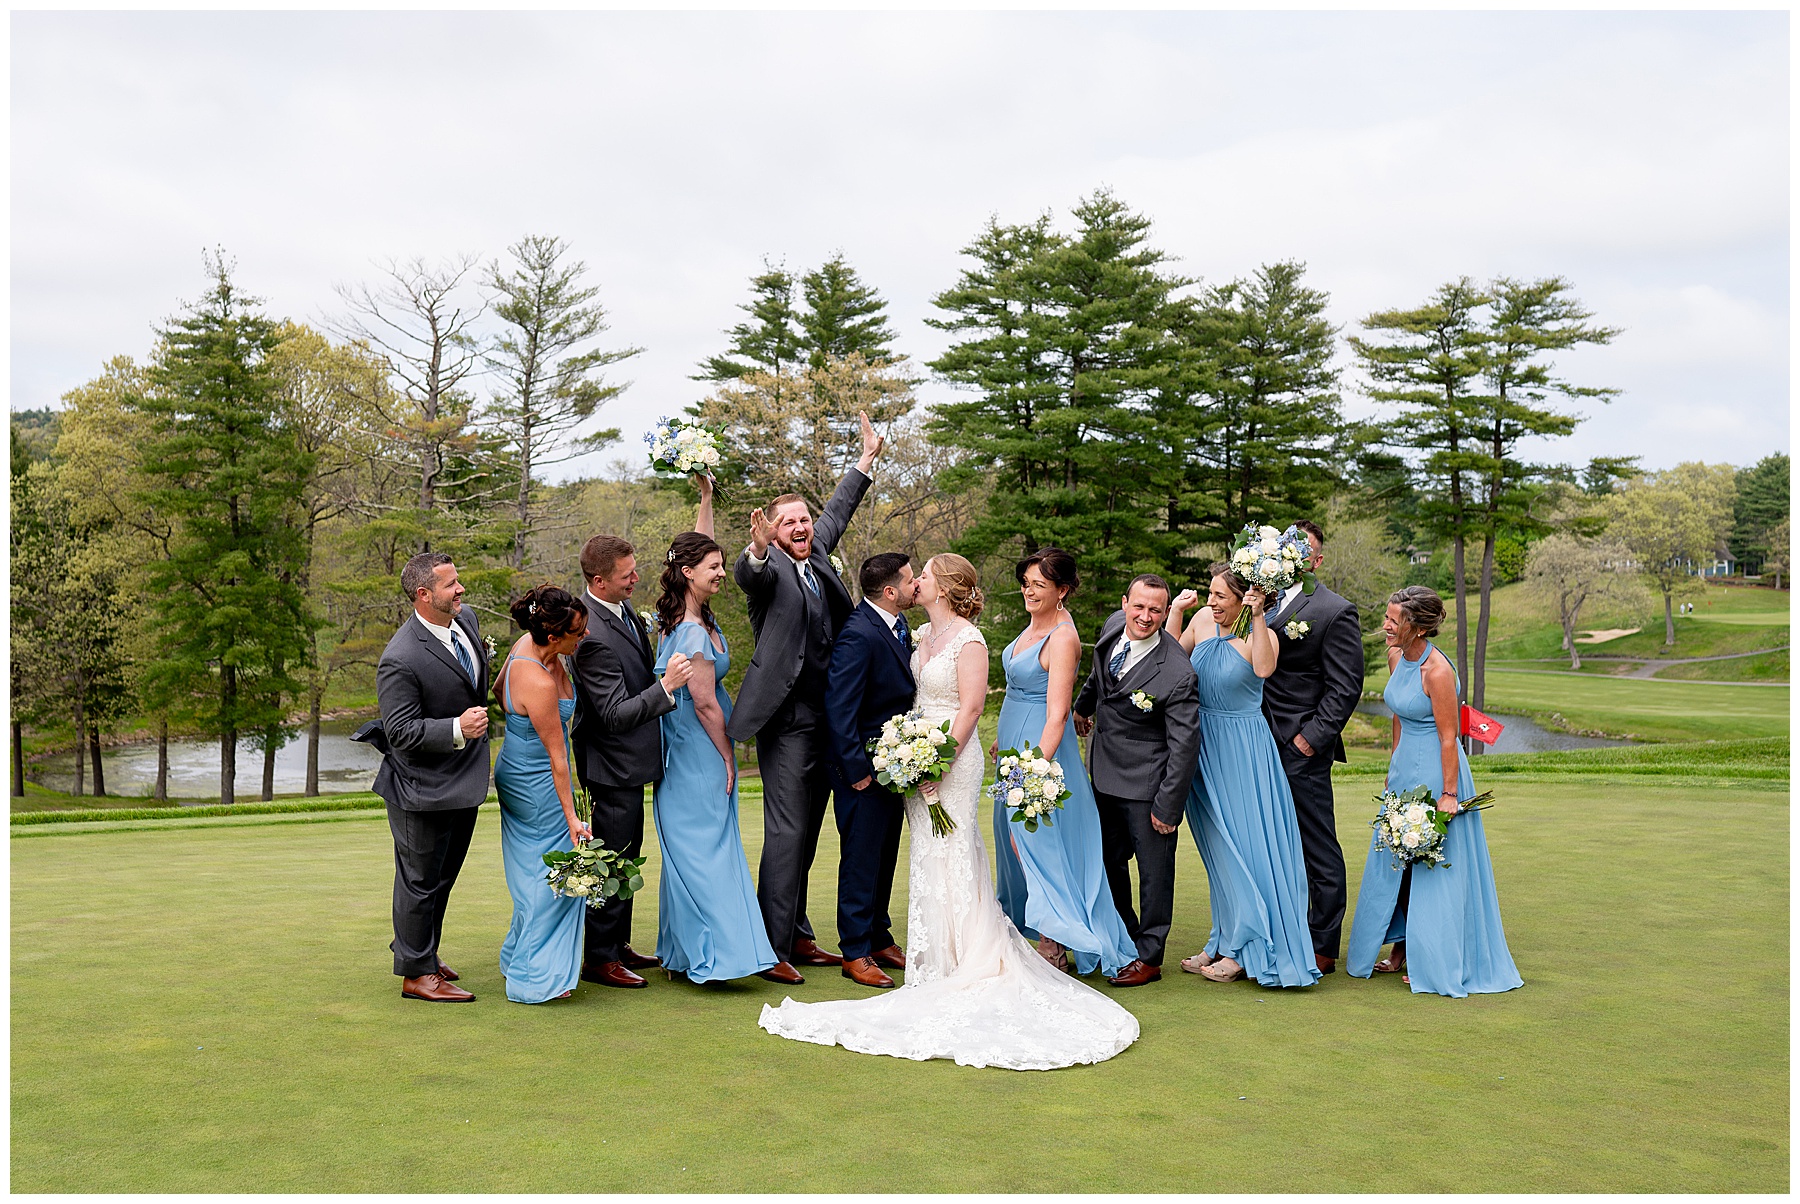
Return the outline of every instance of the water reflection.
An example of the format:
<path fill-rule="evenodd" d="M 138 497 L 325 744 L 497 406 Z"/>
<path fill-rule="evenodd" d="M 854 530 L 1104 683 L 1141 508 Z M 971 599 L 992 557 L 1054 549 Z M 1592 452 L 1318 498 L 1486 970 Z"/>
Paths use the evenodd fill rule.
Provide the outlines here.
<path fill-rule="evenodd" d="M 382 757 L 370 747 L 347 739 L 363 721 L 343 720 L 323 723 L 319 751 L 319 790 L 326 795 L 370 790 Z M 168 794 L 172 798 L 217 798 L 219 794 L 219 748 L 217 740 L 169 742 Z M 103 750 L 103 763 L 108 794 L 125 797 L 153 795 L 157 768 L 157 751 L 154 743 Z M 274 789 L 276 794 L 297 794 L 305 789 L 306 741 L 303 734 L 276 752 Z M 260 796 L 263 754 L 246 740 L 238 745 L 235 789 L 240 799 Z M 67 792 L 74 786 L 74 756 L 72 752 L 36 763 L 41 772 L 34 778 L 48 789 Z M 92 793 L 91 765 L 83 786 Z"/>
<path fill-rule="evenodd" d="M 1505 725 L 1500 737 L 1490 749 L 1492 753 L 1529 753 L 1618 746 L 1631 743 L 1625 740 L 1574 735 L 1546 728 L 1528 717 L 1494 712 L 1492 716 Z M 1392 718 L 1392 712 L 1383 702 L 1365 700 L 1356 710 L 1385 722 Z"/>

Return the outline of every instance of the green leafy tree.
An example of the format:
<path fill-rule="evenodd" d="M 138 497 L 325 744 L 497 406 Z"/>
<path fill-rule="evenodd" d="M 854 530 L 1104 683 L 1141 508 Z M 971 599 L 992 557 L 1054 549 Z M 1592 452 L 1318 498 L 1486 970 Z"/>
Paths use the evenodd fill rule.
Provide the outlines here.
<path fill-rule="evenodd" d="M 1789 517 L 1789 490 L 1790 458 L 1783 453 L 1765 457 L 1753 466 L 1739 470 L 1736 476 L 1733 529 L 1730 541 L 1731 550 L 1745 575 L 1754 575 L 1760 571 L 1770 551 L 1770 533 L 1777 524 Z"/>
<path fill-rule="evenodd" d="M 605 382 L 602 370 L 641 352 L 640 348 L 605 349 L 592 344 L 608 328 L 604 309 L 597 302 L 598 288 L 582 286 L 585 263 L 566 260 L 567 246 L 555 237 L 527 236 L 508 249 L 513 261 L 507 268 L 495 263 L 490 270 L 490 285 L 499 294 L 493 310 L 505 325 L 485 356 L 501 383 L 488 408 L 488 417 L 504 436 L 513 455 L 515 524 L 510 560 L 513 571 L 523 573 L 531 540 L 547 517 L 535 491 L 534 475 L 547 467 L 618 441 L 618 428 L 599 429 L 576 438 L 576 431 L 626 387 Z"/>
<path fill-rule="evenodd" d="M 805 358 L 806 351 L 800 316 L 793 305 L 794 277 L 782 266 L 765 262 L 763 272 L 751 279 L 752 301 L 739 307 L 751 317 L 726 331 L 730 344 L 726 353 L 705 359 L 692 379 L 717 382 L 734 380 L 756 370 L 780 376 Z"/>
<path fill-rule="evenodd" d="M 893 358 L 891 347 L 894 336 L 885 316 L 886 303 L 874 288 L 865 284 L 840 252 L 801 279 L 801 290 L 805 308 L 797 317 L 801 332 L 801 343 L 810 366 L 818 370 L 831 360 L 858 355 L 871 364 L 885 362 Z"/>
<path fill-rule="evenodd" d="M 1712 560 L 1731 530 L 1736 481 L 1732 466 L 1685 462 L 1663 472 L 1641 476 L 1604 500 L 1609 520 L 1608 532 L 1629 547 L 1642 577 L 1662 595 L 1665 612 L 1665 646 L 1676 644 L 1672 605 L 1676 595 L 1692 587 L 1701 568 Z"/>
<path fill-rule="evenodd" d="M 312 620 L 298 578 L 304 563 L 303 535 L 296 513 L 313 467 L 313 456 L 302 450 L 292 428 L 280 422 L 277 377 L 269 360 L 280 340 L 276 324 L 253 309 L 257 302 L 238 293 L 223 258 L 210 258 L 211 290 L 163 329 L 140 408 L 155 419 L 156 435 L 142 448 L 143 502 L 172 520 L 165 557 L 149 567 L 150 606 L 161 644 L 151 675 L 180 680 L 213 675 L 217 690 L 199 718 L 220 740 L 222 802 L 235 802 L 236 753 L 239 734 L 264 732 L 280 723 L 283 698 L 299 691 L 289 669 L 307 662 Z"/>

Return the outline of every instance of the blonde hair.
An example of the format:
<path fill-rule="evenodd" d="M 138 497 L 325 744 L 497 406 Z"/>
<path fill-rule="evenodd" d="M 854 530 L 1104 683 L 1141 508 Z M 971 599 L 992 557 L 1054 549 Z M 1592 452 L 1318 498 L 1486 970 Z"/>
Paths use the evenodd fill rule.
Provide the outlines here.
<path fill-rule="evenodd" d="M 940 592 L 955 614 L 972 622 L 984 609 L 984 595 L 978 583 L 979 577 L 973 565 L 962 556 L 952 553 L 940 553 L 926 562 L 937 582 Z"/>

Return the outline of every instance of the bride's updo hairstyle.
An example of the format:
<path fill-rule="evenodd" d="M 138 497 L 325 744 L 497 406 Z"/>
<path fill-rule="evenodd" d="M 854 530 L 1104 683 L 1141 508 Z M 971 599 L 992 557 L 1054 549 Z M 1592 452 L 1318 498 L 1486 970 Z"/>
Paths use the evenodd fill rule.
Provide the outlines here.
<path fill-rule="evenodd" d="M 1390 595 L 1387 601 L 1392 605 L 1398 605 L 1406 622 L 1418 632 L 1428 639 L 1437 635 L 1446 616 L 1446 609 L 1440 596 L 1430 588 L 1422 585 L 1414 585 L 1401 588 Z"/>
<path fill-rule="evenodd" d="M 1224 577 L 1227 588 L 1239 602 L 1243 600 L 1247 591 L 1247 585 L 1234 571 L 1228 562 L 1221 561 L 1212 563 L 1208 570 L 1209 581 Z"/>
<path fill-rule="evenodd" d="M 689 582 L 682 569 L 695 569 L 713 553 L 723 554 L 721 546 L 713 539 L 697 532 L 689 531 L 677 535 L 669 548 L 660 580 L 661 592 L 656 604 L 659 632 L 665 636 L 684 620 Z M 702 619 L 707 628 L 714 631 L 718 629 L 708 603 L 702 605 Z"/>
<path fill-rule="evenodd" d="M 984 609 L 984 597 L 975 568 L 966 558 L 953 553 L 942 553 L 930 558 L 929 565 L 941 594 L 953 613 L 972 623 Z"/>
<path fill-rule="evenodd" d="M 1065 550 L 1052 546 L 1042 548 L 1019 561 L 1015 570 L 1015 577 L 1023 586 L 1026 571 L 1035 565 L 1043 577 L 1052 585 L 1064 589 L 1063 599 L 1073 595 L 1079 583 L 1079 576 L 1075 558 Z"/>
<path fill-rule="evenodd" d="M 586 620 L 586 608 L 567 591 L 555 585 L 546 583 L 530 590 L 511 604 L 510 613 L 515 624 L 530 634 L 534 644 L 540 647 L 545 646 L 553 639 L 572 633 L 578 624 Z"/>

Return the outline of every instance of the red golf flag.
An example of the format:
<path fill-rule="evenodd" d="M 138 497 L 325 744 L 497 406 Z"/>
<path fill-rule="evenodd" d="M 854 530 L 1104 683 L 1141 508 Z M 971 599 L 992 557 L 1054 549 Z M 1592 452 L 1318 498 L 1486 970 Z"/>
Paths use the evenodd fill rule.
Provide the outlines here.
<path fill-rule="evenodd" d="M 1505 725 L 1464 703 L 1461 709 L 1461 734 L 1467 736 L 1491 746 L 1495 744 L 1500 735 L 1504 730 Z"/>

